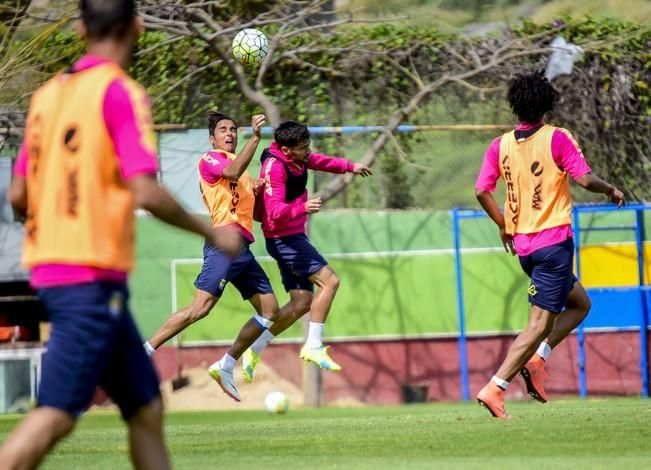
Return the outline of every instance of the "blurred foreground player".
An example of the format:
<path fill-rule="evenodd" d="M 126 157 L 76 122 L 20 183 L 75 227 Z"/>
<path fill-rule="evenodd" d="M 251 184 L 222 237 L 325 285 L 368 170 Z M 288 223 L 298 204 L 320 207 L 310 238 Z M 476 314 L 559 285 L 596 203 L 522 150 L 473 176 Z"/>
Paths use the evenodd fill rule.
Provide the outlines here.
<path fill-rule="evenodd" d="M 138 205 L 167 223 L 201 235 L 234 256 L 239 250 L 239 235 L 233 230 L 218 230 L 190 215 L 156 182 L 157 165 L 149 102 L 144 89 L 123 71 L 131 58 L 133 45 L 143 27 L 132 0 L 81 0 L 79 31 L 86 43 L 87 55 L 40 87 L 32 96 L 23 143 L 9 197 L 14 208 L 26 216 L 23 262 L 31 271 L 31 281 L 51 320 L 51 334 L 44 360 L 37 406 L 14 430 L 0 448 L 0 466 L 4 469 L 35 468 L 48 451 L 74 428 L 78 418 L 91 402 L 96 386 L 102 386 L 118 406 L 128 426 L 130 454 L 133 466 L 140 469 L 169 469 L 169 460 L 162 433 L 162 408 L 158 378 L 128 309 L 127 274 L 133 266 L 134 212 Z"/>

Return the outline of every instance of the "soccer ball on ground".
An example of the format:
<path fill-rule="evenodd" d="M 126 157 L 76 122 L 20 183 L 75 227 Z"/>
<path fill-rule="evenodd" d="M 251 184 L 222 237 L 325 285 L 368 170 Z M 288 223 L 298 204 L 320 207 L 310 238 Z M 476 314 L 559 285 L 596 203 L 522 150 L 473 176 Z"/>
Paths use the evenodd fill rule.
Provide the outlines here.
<path fill-rule="evenodd" d="M 273 414 L 283 414 L 288 411 L 289 403 L 286 395 L 283 392 L 278 391 L 272 392 L 267 395 L 265 401 L 265 408 L 268 413 Z"/>
<path fill-rule="evenodd" d="M 233 39 L 232 46 L 234 57 L 241 63 L 246 65 L 259 64 L 266 56 L 268 52 L 268 41 L 264 33 L 256 29 L 248 29 L 241 30 Z"/>

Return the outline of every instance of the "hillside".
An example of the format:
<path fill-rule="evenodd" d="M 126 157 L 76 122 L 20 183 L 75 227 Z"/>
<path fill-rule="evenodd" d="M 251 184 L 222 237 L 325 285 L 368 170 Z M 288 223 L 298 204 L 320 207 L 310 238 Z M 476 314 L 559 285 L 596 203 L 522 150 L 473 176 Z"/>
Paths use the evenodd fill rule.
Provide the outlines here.
<path fill-rule="evenodd" d="M 367 16 L 376 17 L 390 15 L 408 17 L 407 21 L 418 24 L 438 24 L 441 28 L 460 29 L 471 34 L 480 34 L 501 29 L 505 25 L 518 21 L 523 18 L 529 18 L 535 22 L 547 22 L 569 13 L 573 16 L 609 17 L 651 25 L 651 0 L 549 0 L 545 1 L 515 0 L 386 0 L 379 2 L 372 0 L 343 0 L 339 2 L 340 8 L 353 9 Z"/>

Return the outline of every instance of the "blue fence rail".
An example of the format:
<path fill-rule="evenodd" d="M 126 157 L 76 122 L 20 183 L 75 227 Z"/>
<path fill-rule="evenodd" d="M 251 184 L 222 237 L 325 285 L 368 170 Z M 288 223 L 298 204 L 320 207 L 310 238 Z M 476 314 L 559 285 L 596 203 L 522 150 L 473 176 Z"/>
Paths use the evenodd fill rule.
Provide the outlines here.
<path fill-rule="evenodd" d="M 630 287 L 590 288 L 586 289 L 593 301 L 593 309 L 586 319 L 577 328 L 579 383 L 580 396 L 584 398 L 588 395 L 585 347 L 585 330 L 606 328 L 610 331 L 628 331 L 632 329 L 639 329 L 641 394 L 645 398 L 649 396 L 648 355 L 647 332 L 649 328 L 649 311 L 651 303 L 651 286 L 645 285 L 644 244 L 646 237 L 644 223 L 644 212 L 651 209 L 651 205 L 643 204 L 632 204 L 619 209 L 612 205 L 578 205 L 573 208 L 573 224 L 575 235 L 575 249 L 576 275 L 581 280 L 581 234 L 590 231 L 634 231 L 637 253 L 638 285 Z M 461 396 L 465 400 L 470 399 L 465 322 L 465 314 L 461 249 L 461 222 L 466 219 L 475 219 L 488 217 L 484 212 L 474 210 L 452 209 L 452 217 L 457 293 L 459 337 L 458 341 L 460 368 Z M 582 227 L 580 221 L 580 214 L 616 211 L 635 211 L 635 223 L 631 225 Z M 612 305 L 618 305 L 619 314 L 615 323 L 612 316 Z"/>
<path fill-rule="evenodd" d="M 496 131 L 513 130 L 513 124 L 437 124 L 435 125 L 399 125 L 394 132 L 398 133 L 444 131 Z M 383 132 L 386 126 L 376 125 L 366 125 L 364 126 L 309 126 L 310 133 L 314 135 L 355 134 L 365 134 Z M 271 126 L 266 126 L 261 128 L 262 135 L 269 136 L 273 135 L 274 130 Z M 249 135 L 253 132 L 251 127 L 240 127 L 239 130 L 243 135 Z"/>

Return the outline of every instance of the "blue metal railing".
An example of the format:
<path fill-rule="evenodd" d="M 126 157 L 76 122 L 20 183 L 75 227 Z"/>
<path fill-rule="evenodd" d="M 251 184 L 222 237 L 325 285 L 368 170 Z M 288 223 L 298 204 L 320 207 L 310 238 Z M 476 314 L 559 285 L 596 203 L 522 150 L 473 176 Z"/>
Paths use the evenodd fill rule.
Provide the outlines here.
<path fill-rule="evenodd" d="M 459 341 L 460 379 L 462 396 L 463 400 L 469 400 L 470 395 L 469 390 L 469 377 L 467 359 L 467 348 L 465 326 L 465 308 L 463 292 L 463 282 L 461 252 L 461 239 L 460 220 L 465 219 L 480 218 L 485 217 L 485 213 L 471 210 L 463 210 L 454 208 L 452 212 L 453 236 L 454 246 L 458 312 Z"/>
<path fill-rule="evenodd" d="M 638 284 L 640 287 L 641 314 L 640 323 L 640 368 L 642 372 L 642 394 L 645 398 L 649 396 L 648 358 L 647 331 L 649 323 L 649 316 L 648 312 L 649 304 L 647 300 L 648 291 L 643 288 L 645 284 L 645 266 L 644 241 L 646 238 L 644 222 L 644 211 L 639 209 L 636 213 L 636 224 L 638 228 L 636 231 L 636 243 L 638 258 Z"/>
<path fill-rule="evenodd" d="M 634 231 L 637 254 L 638 276 L 638 285 L 633 288 L 639 290 L 641 310 L 639 321 L 641 392 L 643 397 L 649 397 L 648 354 L 647 332 L 649 327 L 649 302 L 651 302 L 651 288 L 645 285 L 644 244 L 645 239 L 644 212 L 651 209 L 651 205 L 645 204 L 631 204 L 622 208 L 618 209 L 612 204 L 596 204 L 594 205 L 578 205 L 574 207 L 572 216 L 575 233 L 575 247 L 576 253 L 575 260 L 577 277 L 581 279 L 581 259 L 580 252 L 582 244 L 580 233 L 591 231 Z M 467 340 L 465 328 L 465 313 L 461 251 L 461 220 L 488 217 L 484 212 L 473 210 L 452 209 L 452 226 L 453 232 L 457 294 L 459 335 L 459 350 L 461 393 L 464 400 L 469 400 L 469 384 L 467 348 Z M 623 211 L 635 211 L 635 225 L 630 225 L 587 227 L 581 227 L 579 214 L 590 213 L 611 212 L 616 210 Z M 577 328 L 579 381 L 580 395 L 583 399 L 587 396 L 587 381 L 584 321 Z M 615 294 L 618 288 L 613 288 Z"/>
<path fill-rule="evenodd" d="M 510 124 L 438 124 L 436 125 L 398 125 L 394 132 L 399 133 L 417 132 L 438 131 L 484 131 L 507 130 L 512 130 L 513 126 Z M 367 125 L 363 126 L 309 126 L 310 134 L 315 135 L 348 134 L 364 134 L 381 132 L 385 130 L 385 126 L 379 125 Z M 261 128 L 261 133 L 266 136 L 273 135 L 274 127 L 266 126 Z M 240 127 L 239 130 L 243 135 L 249 135 L 252 131 L 252 127 Z"/>
<path fill-rule="evenodd" d="M 587 377 L 585 351 L 585 341 L 584 322 L 581 322 L 577 328 L 578 357 L 579 379 L 579 385 L 580 397 L 584 400 L 587 396 Z M 573 226 L 577 234 L 574 238 L 575 254 L 575 264 L 576 274 L 579 279 L 581 279 L 581 261 L 580 252 L 582 241 L 580 235 L 581 230 L 580 225 L 579 211 L 575 209 L 572 211 Z"/>
<path fill-rule="evenodd" d="M 581 242 L 580 233 L 602 230 L 634 231 L 637 255 L 638 275 L 638 287 L 641 307 L 639 323 L 640 337 L 640 369 L 642 389 L 641 393 L 643 397 L 649 397 L 648 380 L 648 361 L 647 332 L 649 324 L 648 319 L 648 305 L 646 295 L 644 274 L 645 270 L 644 243 L 645 236 L 644 217 L 644 211 L 650 209 L 651 206 L 643 204 L 632 204 L 618 209 L 611 205 L 576 206 L 573 210 L 573 218 L 576 235 L 575 240 L 575 253 L 577 277 L 581 280 L 581 258 L 580 254 Z M 635 211 L 635 225 L 581 227 L 578 214 L 585 213 L 611 212 L 615 210 L 622 211 Z M 587 397 L 587 375 L 585 367 L 584 328 L 584 321 L 577 328 L 577 338 L 579 345 L 580 393 L 582 398 Z"/>

